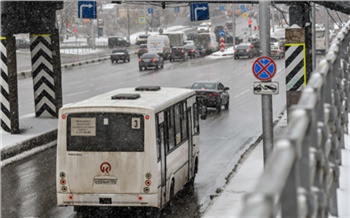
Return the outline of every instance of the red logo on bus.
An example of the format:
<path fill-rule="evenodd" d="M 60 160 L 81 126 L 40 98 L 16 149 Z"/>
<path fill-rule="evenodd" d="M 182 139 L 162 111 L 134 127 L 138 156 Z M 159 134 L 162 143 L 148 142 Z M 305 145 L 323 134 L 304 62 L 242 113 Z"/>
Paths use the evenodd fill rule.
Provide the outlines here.
<path fill-rule="evenodd" d="M 104 172 L 109 173 L 111 170 L 111 166 L 108 162 L 104 162 L 100 165 L 100 169 L 104 174 Z"/>

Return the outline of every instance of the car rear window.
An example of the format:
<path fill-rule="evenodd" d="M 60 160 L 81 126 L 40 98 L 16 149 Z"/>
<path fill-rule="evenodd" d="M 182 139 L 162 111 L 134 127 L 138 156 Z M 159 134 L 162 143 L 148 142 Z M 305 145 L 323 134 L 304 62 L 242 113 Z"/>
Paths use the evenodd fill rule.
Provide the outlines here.
<path fill-rule="evenodd" d="M 202 90 L 211 89 L 211 90 L 216 88 L 216 84 L 214 83 L 196 83 L 194 84 L 193 84 L 191 88 L 194 89 L 200 89 Z"/>
<path fill-rule="evenodd" d="M 235 48 L 240 49 L 247 49 L 251 47 L 248 45 L 239 45 Z"/>
<path fill-rule="evenodd" d="M 113 53 L 125 53 L 127 51 L 125 50 L 113 50 Z"/>
<path fill-rule="evenodd" d="M 152 58 L 156 57 L 156 54 L 147 54 L 149 53 L 142 55 L 142 58 Z"/>

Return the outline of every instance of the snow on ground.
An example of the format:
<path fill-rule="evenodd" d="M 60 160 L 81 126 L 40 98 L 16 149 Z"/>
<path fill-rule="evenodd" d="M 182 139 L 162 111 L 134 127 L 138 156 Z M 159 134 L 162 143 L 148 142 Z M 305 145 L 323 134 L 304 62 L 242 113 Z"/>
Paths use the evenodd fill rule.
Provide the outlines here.
<path fill-rule="evenodd" d="M 234 52 L 233 47 L 229 47 L 223 52 L 219 51 L 215 52 L 208 56 L 206 56 L 206 58 L 213 59 L 228 58 L 232 58 L 234 54 Z"/>
<path fill-rule="evenodd" d="M 66 39 L 64 39 L 63 43 L 69 44 L 73 44 L 74 46 L 74 43 L 81 45 L 86 45 L 87 43 L 87 38 L 81 37 L 77 37 L 73 36 Z M 192 29 L 191 27 L 181 25 L 178 25 L 174 26 L 168 27 L 165 29 L 163 29 L 164 33 L 169 32 L 184 31 Z M 130 35 L 130 42 L 131 44 L 135 44 L 136 43 L 136 39 L 139 34 L 145 34 L 145 31 L 140 31 Z M 95 40 L 96 44 L 107 44 L 108 42 L 108 37 L 104 37 L 96 37 Z M 149 30 L 148 34 L 155 35 L 159 34 L 158 30 L 151 32 Z M 125 39 L 127 39 L 127 37 L 125 36 L 121 36 Z"/>

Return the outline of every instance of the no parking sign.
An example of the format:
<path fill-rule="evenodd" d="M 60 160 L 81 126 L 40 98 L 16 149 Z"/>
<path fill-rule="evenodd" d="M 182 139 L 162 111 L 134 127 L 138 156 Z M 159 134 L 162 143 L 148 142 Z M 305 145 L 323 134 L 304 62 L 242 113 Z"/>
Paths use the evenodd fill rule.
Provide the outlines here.
<path fill-rule="evenodd" d="M 272 79 L 276 72 L 277 67 L 276 66 L 275 62 L 271 58 L 266 56 L 262 56 L 255 60 L 252 66 L 252 71 L 255 77 L 261 81 L 268 81 Z"/>

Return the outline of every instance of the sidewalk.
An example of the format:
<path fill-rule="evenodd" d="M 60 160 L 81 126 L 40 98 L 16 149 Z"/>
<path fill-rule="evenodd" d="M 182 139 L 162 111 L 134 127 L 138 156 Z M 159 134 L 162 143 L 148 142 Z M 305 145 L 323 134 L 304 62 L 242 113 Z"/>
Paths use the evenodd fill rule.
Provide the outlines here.
<path fill-rule="evenodd" d="M 238 168 L 237 173 L 233 175 L 224 188 L 224 191 L 215 199 L 212 202 L 207 209 L 203 216 L 205 218 L 238 218 L 243 207 L 244 195 L 253 189 L 263 172 L 264 163 L 263 162 L 263 144 L 262 141 L 251 151 L 246 152 L 245 159 L 241 160 L 242 162 Z M 350 218 L 350 143 L 350 136 L 345 134 L 345 149 L 342 150 L 342 164 L 340 167 L 340 187 L 337 191 L 338 205 L 338 210 L 339 218 Z M 283 129 L 287 126 L 286 112 L 284 114 L 274 129 L 274 137 L 275 137 L 282 133 Z M 330 214 L 329 217 L 334 218 Z"/>

